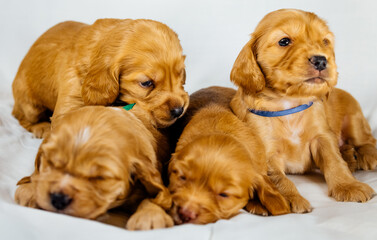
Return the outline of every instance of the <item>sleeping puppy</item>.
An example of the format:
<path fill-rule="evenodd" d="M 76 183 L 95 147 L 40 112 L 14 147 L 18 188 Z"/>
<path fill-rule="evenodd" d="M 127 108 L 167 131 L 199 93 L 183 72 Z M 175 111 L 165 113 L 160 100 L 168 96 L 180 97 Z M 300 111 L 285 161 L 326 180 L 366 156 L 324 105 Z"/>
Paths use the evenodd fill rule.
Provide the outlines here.
<path fill-rule="evenodd" d="M 171 198 L 169 192 L 162 182 L 160 173 L 161 167 L 156 155 L 157 141 L 166 141 L 157 131 L 153 132 L 154 127 L 148 127 L 135 116 L 139 110 L 135 107 L 131 113 L 120 108 L 97 106 L 88 106 L 68 113 L 58 120 L 57 124 L 42 142 L 35 163 L 35 170 L 33 174 L 20 180 L 15 195 L 16 202 L 22 205 L 94 220 L 108 210 L 117 206 L 123 205 L 134 211 L 139 203 L 137 210 L 128 221 L 127 228 L 132 230 L 139 229 L 148 229 L 172 226 L 173 222 L 170 216 L 166 214 L 165 209 L 169 209 L 171 205 Z M 146 193 L 141 189 L 146 189 Z"/>
<path fill-rule="evenodd" d="M 214 222 L 220 219 L 227 219 L 239 213 L 244 206 L 250 212 L 263 215 L 276 215 L 290 213 L 290 206 L 267 176 L 267 166 L 263 144 L 253 131 L 237 118 L 231 111 L 229 107 L 229 101 L 236 91 L 228 88 L 212 87 L 200 90 L 190 96 L 190 104 L 186 121 L 189 121 L 180 138 L 168 168 L 170 181 L 169 186 L 173 199 L 171 214 L 176 224 L 189 223 L 202 224 Z"/>
<path fill-rule="evenodd" d="M 32 46 L 22 62 L 13 83 L 13 93 L 15 101 L 13 113 L 23 127 L 38 137 L 43 137 L 50 129 L 49 118 L 52 112 L 52 122 L 61 115 L 85 105 L 106 105 L 117 104 L 122 105 L 135 103 L 142 108 L 150 122 L 157 127 L 162 128 L 170 125 L 183 114 L 188 104 L 188 94 L 184 91 L 185 75 L 184 57 L 177 34 L 167 26 L 159 22 L 141 19 L 137 20 L 125 19 L 101 19 L 90 25 L 71 21 L 58 24 L 47 31 Z"/>
<path fill-rule="evenodd" d="M 358 157 L 356 161 L 368 161 L 370 164 L 359 164 L 360 168 L 371 169 L 376 166 L 376 157 L 375 140 L 358 104 L 348 93 L 334 88 L 337 82 L 337 73 L 334 52 L 334 36 L 324 21 L 312 13 L 296 10 L 283 9 L 271 13 L 265 16 L 255 30 L 250 40 L 241 51 L 234 64 L 231 74 L 231 79 L 239 88 L 231 103 L 232 110 L 240 119 L 255 129 L 255 133 L 260 136 L 266 148 L 269 173 L 281 192 L 290 202 L 293 212 L 308 212 L 312 210 L 308 201 L 301 196 L 292 182 L 284 174 L 299 174 L 307 172 L 315 166 L 321 170 L 328 185 L 329 195 L 340 201 L 366 202 L 375 194 L 371 187 L 356 180 L 351 173 L 339 150 L 346 144 L 354 148 Z"/>

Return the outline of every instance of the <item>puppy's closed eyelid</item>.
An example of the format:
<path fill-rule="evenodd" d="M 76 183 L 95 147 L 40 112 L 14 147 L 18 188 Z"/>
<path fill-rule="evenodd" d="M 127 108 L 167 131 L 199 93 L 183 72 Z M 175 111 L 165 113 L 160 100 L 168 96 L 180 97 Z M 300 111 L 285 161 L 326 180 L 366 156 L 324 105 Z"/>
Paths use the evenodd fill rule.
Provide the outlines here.
<path fill-rule="evenodd" d="M 178 177 L 180 178 L 179 179 L 183 181 L 186 181 L 187 180 L 186 176 L 182 175 Z"/>
<path fill-rule="evenodd" d="M 87 178 L 90 180 L 94 180 L 99 181 L 105 180 L 107 179 L 103 176 L 95 176 Z"/>
<path fill-rule="evenodd" d="M 229 196 L 229 194 L 222 192 L 223 193 L 219 193 L 218 195 L 223 198 L 228 198 Z"/>

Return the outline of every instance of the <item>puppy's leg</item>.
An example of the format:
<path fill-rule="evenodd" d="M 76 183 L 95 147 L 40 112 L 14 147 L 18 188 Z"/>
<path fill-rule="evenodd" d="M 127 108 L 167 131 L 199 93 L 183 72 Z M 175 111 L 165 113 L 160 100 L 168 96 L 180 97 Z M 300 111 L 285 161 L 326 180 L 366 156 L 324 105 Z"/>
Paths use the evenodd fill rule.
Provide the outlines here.
<path fill-rule="evenodd" d="M 51 118 L 52 128 L 54 128 L 54 127 L 61 118 L 63 116 L 67 113 L 75 110 L 80 108 L 84 106 L 84 104 L 81 98 L 77 96 L 81 96 L 79 95 L 81 94 L 77 93 L 77 86 L 72 86 L 68 84 L 60 90 L 59 95 L 58 95 L 55 107 L 53 114 Z M 68 80 L 66 81 L 70 81 L 74 82 L 73 80 Z M 78 81 L 80 80 L 75 80 Z"/>
<path fill-rule="evenodd" d="M 346 144 L 345 144 L 340 147 L 340 152 L 342 156 L 342 157 L 345 161 L 347 163 L 348 167 L 352 173 L 358 169 L 357 165 L 358 165 L 356 160 L 357 158 L 357 153 L 354 147 L 354 146 Z"/>
<path fill-rule="evenodd" d="M 290 204 L 292 213 L 304 213 L 311 212 L 312 208 L 308 200 L 301 196 L 294 184 L 293 182 L 288 179 L 284 173 L 278 170 L 274 170 L 269 172 L 269 177 L 270 179 L 275 185 L 279 191 Z"/>
<path fill-rule="evenodd" d="M 338 201 L 365 202 L 372 198 L 374 191 L 369 185 L 357 181 L 352 175 L 347 165 L 343 160 L 338 149 L 335 136 L 326 134 L 322 135 L 312 142 L 310 146 L 313 160 L 323 173 L 329 189 L 329 195 L 333 197 Z"/>
<path fill-rule="evenodd" d="M 46 136 L 50 130 L 51 126 L 50 126 L 48 110 L 44 107 L 36 104 L 34 104 L 30 101 L 23 101 L 19 98 L 15 103 L 12 114 L 15 118 L 19 120 L 20 125 L 21 125 L 27 130 L 34 134 L 34 136 L 38 138 L 42 138 Z"/>
<path fill-rule="evenodd" d="M 346 116 L 345 124 L 343 124 L 342 135 L 346 138 L 345 142 L 349 143 L 354 146 L 355 152 L 354 157 L 355 155 L 356 166 L 355 170 L 363 169 L 364 170 L 372 170 L 376 168 L 377 164 L 377 156 L 376 141 L 371 133 L 371 129 L 367 121 L 363 115 L 360 108 L 354 114 Z"/>
<path fill-rule="evenodd" d="M 263 206 L 259 199 L 253 198 L 255 199 L 250 199 L 245 207 L 246 210 L 250 213 L 258 215 L 267 216 L 269 215 L 269 213 L 267 209 Z"/>
<path fill-rule="evenodd" d="M 357 169 L 370 170 L 372 170 L 376 168 L 377 164 L 377 150 L 374 146 L 369 144 L 370 145 L 364 145 L 357 147 L 356 147 L 357 157 L 356 162 L 357 160 Z"/>
<path fill-rule="evenodd" d="M 250 190 L 250 198 L 255 200 L 249 202 L 246 207 L 250 211 L 260 212 L 263 216 L 264 210 L 268 210 L 267 214 L 276 215 L 286 214 L 291 212 L 291 210 L 288 202 L 275 186 L 267 175 L 257 175 L 253 182 L 253 186 Z M 261 206 L 258 205 L 261 204 Z"/>
<path fill-rule="evenodd" d="M 174 225 L 173 219 L 165 211 L 165 210 L 148 199 L 144 199 L 138 207 L 135 213 L 131 216 L 126 225 L 127 230 L 145 230 L 163 228 L 170 227 Z"/>

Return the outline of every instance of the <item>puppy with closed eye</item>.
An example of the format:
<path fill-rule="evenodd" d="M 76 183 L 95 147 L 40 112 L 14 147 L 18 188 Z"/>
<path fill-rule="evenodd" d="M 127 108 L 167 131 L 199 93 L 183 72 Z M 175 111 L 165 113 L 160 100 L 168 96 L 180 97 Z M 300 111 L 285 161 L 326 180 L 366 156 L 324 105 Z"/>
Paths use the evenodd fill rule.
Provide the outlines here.
<path fill-rule="evenodd" d="M 131 230 L 159 228 L 172 226 L 173 222 L 170 216 L 164 211 L 171 207 L 171 198 L 168 190 L 163 184 L 160 173 L 161 165 L 157 158 L 157 142 L 165 141 L 164 137 L 151 126 L 147 125 L 136 117 L 138 113 L 144 111 L 136 106 L 132 113 L 120 108 L 97 106 L 87 106 L 66 114 L 59 119 L 56 125 L 43 141 L 41 145 L 35 161 L 35 170 L 33 174 L 20 180 L 15 195 L 16 202 L 22 205 L 89 219 L 96 219 L 114 207 L 121 206 L 135 212 L 127 222 L 127 228 Z"/>
<path fill-rule="evenodd" d="M 53 123 L 56 118 L 70 111 L 86 105 L 122 105 L 135 103 L 144 110 L 144 115 L 154 125 L 159 128 L 167 127 L 183 114 L 188 104 L 188 94 L 184 91 L 185 75 L 184 57 L 177 34 L 164 24 L 156 21 L 140 19 L 136 20 L 126 19 L 100 19 L 91 25 L 69 21 L 58 24 L 47 31 L 34 43 L 20 65 L 13 83 L 13 94 L 15 102 L 13 110 L 13 114 L 19 121 L 22 126 L 38 137 L 43 137 L 50 129 L 50 115 Z"/>
<path fill-rule="evenodd" d="M 349 156 L 354 148 L 358 159 L 353 159 L 353 154 L 347 161 L 365 161 L 369 164 L 358 164 L 360 168 L 372 169 L 376 166 L 377 156 L 375 146 L 376 142 L 357 102 L 347 93 L 334 87 L 337 82 L 337 71 L 334 52 L 334 36 L 324 21 L 313 13 L 290 9 L 283 9 L 268 14 L 260 22 L 251 36 L 251 40 L 243 47 L 234 64 L 231 74 L 231 79 L 239 88 L 231 103 L 232 110 L 239 118 L 253 128 L 265 145 L 270 176 L 291 205 L 293 212 L 311 212 L 310 203 L 300 195 L 293 183 L 284 174 L 300 174 L 311 170 L 314 166 L 319 168 L 327 182 L 329 195 L 339 201 L 365 202 L 372 198 L 374 190 L 369 186 L 356 180 L 352 175 L 339 149 L 342 149 L 343 156 Z"/>
<path fill-rule="evenodd" d="M 187 114 L 182 121 L 188 122 L 180 137 L 168 168 L 170 182 L 169 189 L 172 193 L 173 203 L 171 214 L 176 224 L 189 223 L 202 224 L 214 222 L 220 219 L 227 219 L 239 213 L 244 206 L 250 212 L 263 215 L 277 215 L 289 213 L 290 208 L 288 203 L 267 176 L 267 166 L 263 144 L 253 131 L 235 116 L 229 108 L 230 99 L 236 92 L 232 89 L 219 87 L 212 87 L 200 90 L 190 96 L 190 104 Z"/>

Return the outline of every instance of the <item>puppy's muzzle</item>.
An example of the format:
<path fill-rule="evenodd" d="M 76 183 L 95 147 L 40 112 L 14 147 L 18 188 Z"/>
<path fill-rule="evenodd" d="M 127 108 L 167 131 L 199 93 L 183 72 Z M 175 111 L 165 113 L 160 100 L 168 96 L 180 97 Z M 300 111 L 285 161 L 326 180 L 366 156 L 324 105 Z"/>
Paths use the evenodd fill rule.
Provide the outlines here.
<path fill-rule="evenodd" d="M 195 220 L 198 216 L 198 213 L 192 209 L 185 207 L 178 207 L 178 213 L 179 217 L 182 221 L 184 223 L 188 223 Z"/>
<path fill-rule="evenodd" d="M 325 70 L 327 66 L 327 61 L 326 57 L 318 55 L 316 56 L 312 56 L 309 60 L 311 64 L 314 68 L 315 69 L 319 71 Z"/>
<path fill-rule="evenodd" d="M 58 210 L 63 210 L 72 202 L 72 198 L 69 197 L 69 196 L 62 193 L 51 193 L 50 195 L 50 199 L 52 206 Z"/>

